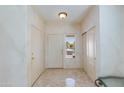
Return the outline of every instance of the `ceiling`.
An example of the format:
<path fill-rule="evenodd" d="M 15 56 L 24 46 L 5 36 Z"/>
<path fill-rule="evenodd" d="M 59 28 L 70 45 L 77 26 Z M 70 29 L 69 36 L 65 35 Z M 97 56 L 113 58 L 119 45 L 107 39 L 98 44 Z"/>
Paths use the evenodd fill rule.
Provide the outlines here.
<path fill-rule="evenodd" d="M 76 22 L 81 22 L 79 21 L 83 18 L 85 13 L 90 6 L 86 5 L 38 5 L 34 6 L 35 8 L 40 14 L 44 19 L 46 22 L 57 22 L 62 21 L 71 23 Z M 62 20 L 60 20 L 58 14 L 60 12 L 66 12 L 68 15 L 66 19 Z"/>

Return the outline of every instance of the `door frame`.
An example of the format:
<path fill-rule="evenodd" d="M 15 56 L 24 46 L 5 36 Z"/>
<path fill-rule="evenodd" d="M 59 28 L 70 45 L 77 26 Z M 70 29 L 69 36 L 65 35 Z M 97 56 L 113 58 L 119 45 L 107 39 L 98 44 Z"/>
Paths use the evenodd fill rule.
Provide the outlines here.
<path fill-rule="evenodd" d="M 63 39 L 64 44 L 63 45 L 63 68 L 67 68 L 65 64 L 66 64 L 67 60 L 75 60 L 76 63 L 77 60 L 77 55 L 78 57 L 77 52 L 77 38 L 78 40 L 77 35 L 78 37 L 77 33 L 65 33 Z M 66 35 L 74 35 L 76 40 L 75 43 L 75 58 L 73 59 L 74 58 L 69 59 L 71 58 L 65 58 L 65 54 L 66 50 L 65 51 L 66 47 L 65 40 Z M 69 66 L 68 68 L 70 68 Z M 71 68 L 73 68 L 72 66 Z"/>

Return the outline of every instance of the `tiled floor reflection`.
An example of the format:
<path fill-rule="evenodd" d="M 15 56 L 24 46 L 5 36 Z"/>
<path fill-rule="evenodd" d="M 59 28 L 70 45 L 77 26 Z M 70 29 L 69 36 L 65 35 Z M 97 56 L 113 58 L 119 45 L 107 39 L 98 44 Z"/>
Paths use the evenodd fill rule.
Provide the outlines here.
<path fill-rule="evenodd" d="M 47 69 L 40 77 L 36 82 L 34 85 L 34 87 L 93 87 L 95 86 L 93 82 L 90 80 L 82 69 Z"/>

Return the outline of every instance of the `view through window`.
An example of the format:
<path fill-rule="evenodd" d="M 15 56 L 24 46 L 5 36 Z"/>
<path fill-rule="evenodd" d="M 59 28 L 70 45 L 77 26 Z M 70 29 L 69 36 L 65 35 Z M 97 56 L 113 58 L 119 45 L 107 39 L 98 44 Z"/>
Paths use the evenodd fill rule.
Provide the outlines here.
<path fill-rule="evenodd" d="M 75 42 L 76 40 L 75 35 L 66 35 L 65 39 L 66 47 L 66 52 L 65 57 L 68 58 L 75 58 Z"/>

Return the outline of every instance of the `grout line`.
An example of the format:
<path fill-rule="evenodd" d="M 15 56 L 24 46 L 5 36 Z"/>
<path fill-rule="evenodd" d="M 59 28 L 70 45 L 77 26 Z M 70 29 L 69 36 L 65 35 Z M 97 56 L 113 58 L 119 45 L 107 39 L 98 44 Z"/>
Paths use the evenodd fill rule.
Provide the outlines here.
<path fill-rule="evenodd" d="M 46 69 L 42 72 L 41 73 L 31 86 L 32 88 L 34 85 L 42 75 L 42 74 L 46 72 Z"/>

